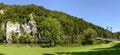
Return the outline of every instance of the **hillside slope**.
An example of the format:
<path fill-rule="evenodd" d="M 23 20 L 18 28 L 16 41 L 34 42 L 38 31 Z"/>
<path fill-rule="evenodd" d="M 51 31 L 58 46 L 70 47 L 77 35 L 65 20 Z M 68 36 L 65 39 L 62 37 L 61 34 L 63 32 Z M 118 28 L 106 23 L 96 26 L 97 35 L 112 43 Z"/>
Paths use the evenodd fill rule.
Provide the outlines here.
<path fill-rule="evenodd" d="M 97 41 L 94 39 L 98 37 L 113 38 L 110 31 L 107 30 L 101 27 L 88 22 L 83 20 L 82 18 L 78 18 L 70 15 L 63 12 L 56 11 L 47 9 L 41 6 L 37 6 L 33 4 L 21 6 L 22 5 L 8 5 L 1 3 L 0 4 L 0 11 L 1 9 L 0 20 L 1 27 L 2 29 L 2 24 L 6 24 L 9 21 L 13 22 L 11 23 L 15 23 L 17 22 L 21 24 L 24 24 L 30 21 L 32 19 L 28 16 L 31 14 L 33 15 L 33 20 L 35 20 L 35 24 L 37 29 L 36 38 L 37 38 L 35 42 L 38 42 L 39 40 L 38 35 L 42 36 L 45 40 L 49 41 L 51 44 L 54 43 L 54 45 L 57 44 L 61 45 L 64 44 L 92 44 L 99 43 L 99 41 Z M 6 38 L 5 33 L 6 29 L 4 30 L 1 29 L 0 32 L 1 37 L 0 35 L 1 42 L 6 42 L 5 39 Z M 22 43 L 24 42 L 28 42 L 27 41 L 23 41 Z M 33 41 L 28 41 L 29 42 L 31 43 Z M 22 39 L 23 38 L 22 40 L 24 40 L 23 35 Z M 28 37 L 30 35 L 29 33 Z"/>

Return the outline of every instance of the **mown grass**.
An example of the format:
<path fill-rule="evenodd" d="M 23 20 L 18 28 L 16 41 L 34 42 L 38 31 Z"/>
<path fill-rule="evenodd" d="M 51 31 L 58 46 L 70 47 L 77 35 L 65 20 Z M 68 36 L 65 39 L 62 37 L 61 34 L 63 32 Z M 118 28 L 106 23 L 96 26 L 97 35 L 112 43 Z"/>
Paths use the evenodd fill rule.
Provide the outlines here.
<path fill-rule="evenodd" d="M 73 47 L 60 47 L 60 46 L 48 48 L 42 48 L 39 46 L 34 46 L 22 45 L 24 46 L 18 45 L 1 45 L 0 48 L 0 55 L 120 55 L 120 44 L 119 43 L 115 44 L 117 43 L 110 43 L 108 44 L 91 45 L 87 46 Z"/>
<path fill-rule="evenodd" d="M 5 55 L 43 55 L 44 53 L 48 53 L 52 54 L 54 49 L 55 48 L 41 48 L 40 46 L 36 46 L 24 45 L 23 46 L 19 45 L 1 45 L 0 48 L 0 55 L 2 54 Z"/>

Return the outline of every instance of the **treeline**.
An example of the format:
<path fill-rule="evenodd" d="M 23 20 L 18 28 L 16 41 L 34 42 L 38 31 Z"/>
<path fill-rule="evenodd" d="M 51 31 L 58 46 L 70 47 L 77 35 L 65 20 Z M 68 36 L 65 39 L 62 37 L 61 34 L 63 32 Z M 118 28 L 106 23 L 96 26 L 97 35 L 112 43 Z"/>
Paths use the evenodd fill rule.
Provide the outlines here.
<path fill-rule="evenodd" d="M 95 44 L 102 43 L 105 41 L 97 41 L 96 39 L 97 37 L 110 38 L 120 38 L 117 36 L 115 36 L 120 34 L 116 34 L 116 35 L 108 30 L 105 29 L 101 27 L 85 21 L 81 18 L 78 18 L 70 15 L 63 12 L 61 12 L 53 10 L 45 9 L 45 8 L 41 6 L 37 6 L 33 4 L 27 5 L 22 5 L 24 6 L 18 5 L 8 5 L 1 3 L 0 4 L 0 9 L 1 9 L 5 11 L 4 14 L 0 14 L 0 25 L 2 25 L 2 24 L 7 22 L 8 21 L 23 23 L 28 22 L 30 19 L 29 14 L 33 14 L 34 18 L 35 22 L 36 20 L 37 31 L 36 38 L 38 38 L 38 33 L 40 33 L 43 38 L 44 36 L 44 39 L 55 45 L 69 45 L 73 44 L 78 45 Z M 1 29 L 0 32 L 0 41 L 2 42 L 6 42 L 5 32 L 6 30 Z M 23 41 L 23 42 L 21 43 L 28 42 L 23 40 L 27 39 L 32 40 L 32 38 L 25 38 L 23 37 L 25 36 L 21 37 Z M 39 41 L 39 39 L 36 39 L 34 42 L 38 43 Z M 29 43 L 33 43 L 33 41 L 29 41 Z M 2 29 L 2 26 L 1 27 Z"/>

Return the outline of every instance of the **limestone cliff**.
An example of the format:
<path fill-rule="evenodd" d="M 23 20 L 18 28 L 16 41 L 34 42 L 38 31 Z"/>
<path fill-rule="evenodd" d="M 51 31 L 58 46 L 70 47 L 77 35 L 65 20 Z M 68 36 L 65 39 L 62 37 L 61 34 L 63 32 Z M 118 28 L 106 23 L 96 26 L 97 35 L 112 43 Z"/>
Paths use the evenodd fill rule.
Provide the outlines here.
<path fill-rule="evenodd" d="M 0 14 L 4 14 L 4 11 L 6 10 L 1 9 L 0 12 Z"/>
<path fill-rule="evenodd" d="M 21 30 L 21 28 L 23 28 L 25 32 L 29 33 L 33 38 L 34 36 L 37 31 L 36 25 L 34 19 L 33 21 L 33 17 L 31 13 L 30 16 L 31 20 L 30 20 L 24 24 L 21 24 L 17 22 L 15 23 L 10 22 L 12 21 L 8 21 L 6 24 L 6 39 L 8 43 L 10 43 L 12 39 L 11 36 L 12 31 L 13 32 L 18 34 L 18 36 L 21 36 L 22 35 Z"/>
<path fill-rule="evenodd" d="M 18 33 L 18 35 L 19 37 L 21 33 L 20 30 L 20 24 L 16 22 L 17 23 L 13 23 L 9 21 L 6 23 L 6 39 L 9 44 L 11 40 L 12 40 L 11 35 L 12 32 L 17 33 Z"/>

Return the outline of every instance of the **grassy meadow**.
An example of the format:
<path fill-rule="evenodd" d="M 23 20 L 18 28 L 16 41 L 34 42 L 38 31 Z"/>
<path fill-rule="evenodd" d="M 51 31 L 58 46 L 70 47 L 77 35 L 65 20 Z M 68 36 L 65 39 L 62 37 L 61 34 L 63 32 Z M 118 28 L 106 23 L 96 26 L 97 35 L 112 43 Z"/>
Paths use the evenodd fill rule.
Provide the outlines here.
<path fill-rule="evenodd" d="M 9 45 L 0 45 L 0 55 L 120 55 L 120 47 L 118 46 L 120 46 L 118 42 L 118 44 L 116 43 L 110 43 L 108 44 L 91 45 L 87 46 L 73 47 L 60 47 L 60 46 L 48 48 L 42 48 L 38 46 L 37 46 L 32 47 L 27 45 L 21 46 L 13 45 L 7 46 Z"/>

